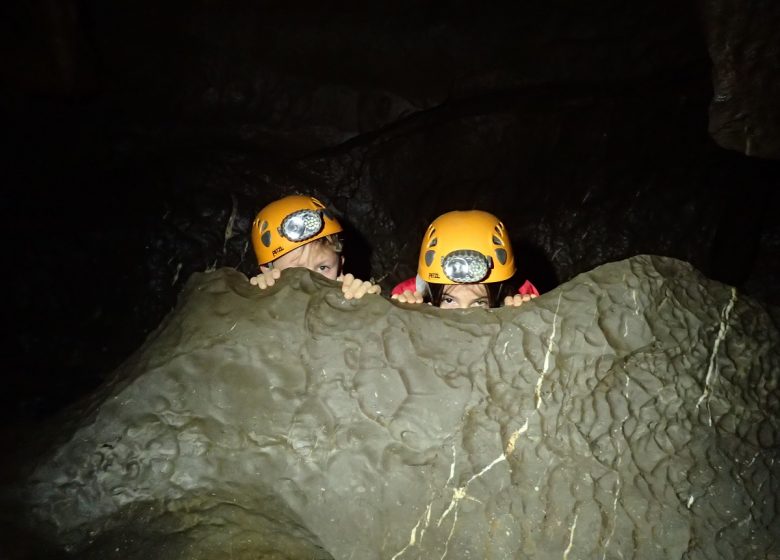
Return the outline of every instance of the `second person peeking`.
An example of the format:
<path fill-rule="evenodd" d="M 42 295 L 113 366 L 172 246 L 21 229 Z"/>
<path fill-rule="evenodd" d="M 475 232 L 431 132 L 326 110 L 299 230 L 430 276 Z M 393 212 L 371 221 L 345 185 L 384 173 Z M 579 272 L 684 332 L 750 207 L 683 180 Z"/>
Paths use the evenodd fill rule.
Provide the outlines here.
<path fill-rule="evenodd" d="M 368 293 L 380 294 L 380 286 L 357 279 L 351 274 L 341 274 L 345 259 L 342 255 L 343 243 L 338 234 L 343 231 L 341 225 L 329 210 L 316 198 L 300 195 L 291 195 L 266 205 L 257 215 L 252 226 L 251 239 L 261 273 L 250 279 L 250 283 L 264 289 L 274 285 L 283 270 L 295 267 L 305 268 L 342 283 L 342 290 L 346 299 L 357 299 Z"/>
<path fill-rule="evenodd" d="M 392 291 L 392 298 L 405 303 L 428 303 L 443 308 L 497 307 L 502 304 L 509 306 L 517 306 L 539 295 L 538 291 L 527 279 L 516 293 L 502 294 L 506 281 L 512 278 L 516 271 L 515 261 L 509 237 L 503 224 L 498 218 L 487 212 L 476 210 L 447 212 L 432 222 L 424 236 L 419 256 L 417 277 L 398 284 Z"/>

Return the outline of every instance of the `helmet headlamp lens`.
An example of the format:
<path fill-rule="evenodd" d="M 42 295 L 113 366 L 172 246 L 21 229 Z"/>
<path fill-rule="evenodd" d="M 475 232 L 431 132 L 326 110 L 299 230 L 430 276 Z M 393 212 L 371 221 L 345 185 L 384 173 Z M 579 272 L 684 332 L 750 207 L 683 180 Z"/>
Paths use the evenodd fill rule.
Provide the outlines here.
<path fill-rule="evenodd" d="M 479 282 L 486 278 L 489 272 L 491 264 L 490 259 L 477 251 L 469 250 L 459 250 L 447 254 L 442 260 L 442 268 L 446 276 L 452 281 L 458 283 L 472 283 Z"/>
<path fill-rule="evenodd" d="M 305 210 L 301 210 L 286 216 L 281 225 L 280 232 L 284 237 L 291 241 L 296 242 L 303 241 L 312 237 L 321 231 L 324 225 L 322 216 L 319 211 Z"/>

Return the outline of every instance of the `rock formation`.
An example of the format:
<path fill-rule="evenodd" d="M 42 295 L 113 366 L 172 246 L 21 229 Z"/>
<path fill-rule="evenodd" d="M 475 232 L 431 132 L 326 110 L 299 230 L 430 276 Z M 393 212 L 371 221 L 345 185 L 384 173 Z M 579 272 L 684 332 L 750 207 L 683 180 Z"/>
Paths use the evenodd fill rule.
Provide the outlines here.
<path fill-rule="evenodd" d="M 84 407 L 79 422 L 38 466 L 28 482 L 25 506 L 47 538 L 84 558 L 203 558 L 372 559 L 780 558 L 778 499 L 780 495 L 780 336 L 764 310 L 732 288 L 707 279 L 680 260 L 641 256 L 593 269 L 518 309 L 451 311 L 398 305 L 376 296 L 348 302 L 329 281 L 303 270 L 289 271 L 273 289 L 262 293 L 229 268 L 191 277 L 175 310 Z"/>

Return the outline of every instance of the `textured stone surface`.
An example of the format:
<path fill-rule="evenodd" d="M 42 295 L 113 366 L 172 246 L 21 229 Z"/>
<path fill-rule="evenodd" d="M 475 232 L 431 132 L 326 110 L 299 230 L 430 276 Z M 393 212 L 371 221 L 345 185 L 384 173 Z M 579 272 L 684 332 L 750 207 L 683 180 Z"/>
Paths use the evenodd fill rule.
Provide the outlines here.
<path fill-rule="evenodd" d="M 241 274 L 224 269 L 190 278 L 177 308 L 92 400 L 77 430 L 38 466 L 30 480 L 27 505 L 50 538 L 88 558 L 256 558 L 408 559 L 413 558 L 776 558 L 778 554 L 780 471 L 779 335 L 762 309 L 730 288 L 706 279 L 682 262 L 654 257 L 638 257 L 600 267 L 517 309 L 457 312 L 404 308 L 377 297 L 347 302 L 329 282 L 303 271 L 288 272 L 278 286 L 264 294 L 250 287 Z"/>

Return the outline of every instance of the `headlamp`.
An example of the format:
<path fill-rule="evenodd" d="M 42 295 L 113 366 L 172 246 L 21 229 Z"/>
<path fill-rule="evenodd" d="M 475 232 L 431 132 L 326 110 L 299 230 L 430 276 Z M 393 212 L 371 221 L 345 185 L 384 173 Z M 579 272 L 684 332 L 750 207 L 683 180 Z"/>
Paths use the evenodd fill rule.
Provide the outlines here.
<path fill-rule="evenodd" d="M 479 282 L 487 277 L 492 266 L 492 262 L 490 258 L 474 250 L 458 250 L 450 253 L 442 258 L 442 268 L 447 278 L 456 283 L 474 283 Z"/>
<path fill-rule="evenodd" d="M 306 210 L 300 210 L 285 217 L 279 229 L 279 233 L 288 240 L 294 242 L 299 242 L 311 238 L 323 229 L 324 222 L 320 211 Z"/>

